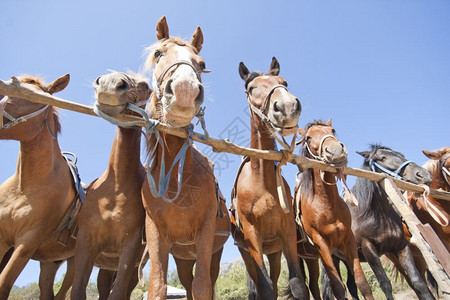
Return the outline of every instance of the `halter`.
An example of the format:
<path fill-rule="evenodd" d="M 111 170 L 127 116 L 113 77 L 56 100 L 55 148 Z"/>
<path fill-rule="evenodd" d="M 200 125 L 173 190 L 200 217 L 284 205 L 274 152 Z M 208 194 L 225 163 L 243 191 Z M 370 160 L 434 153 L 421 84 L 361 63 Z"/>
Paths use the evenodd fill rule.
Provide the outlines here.
<path fill-rule="evenodd" d="M 402 170 L 404 167 L 413 162 L 408 160 L 404 162 L 394 171 L 388 170 L 388 169 L 383 167 L 372 159 L 369 160 L 369 165 L 374 173 L 376 171 L 375 167 L 382 171 L 383 172 L 395 178 L 399 179 L 403 179 L 403 177 L 399 175 L 399 174 Z"/>
<path fill-rule="evenodd" d="M 448 154 L 442 158 L 439 162 L 440 168 L 441 166 L 442 174 L 443 176 L 445 181 L 446 181 L 449 186 L 450 184 L 450 179 L 449 181 L 450 176 L 450 172 L 444 165 L 447 160 L 448 159 L 450 158 L 450 154 Z"/>
<path fill-rule="evenodd" d="M 338 141 L 334 135 L 330 134 L 328 135 L 323 136 L 320 142 L 319 147 L 318 155 L 313 154 L 313 153 L 310 148 L 308 142 L 305 141 L 305 145 L 308 152 L 314 159 L 324 162 L 327 162 L 325 158 L 325 157 L 322 156 L 322 149 L 324 141 L 328 138 L 331 138 L 337 141 Z"/>
<path fill-rule="evenodd" d="M 255 107 L 251 102 L 250 99 L 250 94 L 246 90 L 249 107 L 253 112 L 259 116 L 259 117 L 265 124 L 270 126 L 270 128 L 276 131 L 276 129 L 290 129 L 294 127 L 284 128 L 280 127 L 276 125 L 269 119 L 265 113 L 264 113 L 267 107 L 269 101 L 272 95 L 276 89 L 281 88 L 286 89 L 284 90 L 288 91 L 287 87 L 283 85 L 275 85 L 269 92 L 266 96 L 260 108 Z"/>
<path fill-rule="evenodd" d="M 32 118 L 37 116 L 42 113 L 49 108 L 49 105 L 46 105 L 39 109 L 26 115 L 15 118 L 8 113 L 5 109 L 6 105 L 10 100 L 9 96 L 4 96 L 0 102 L 0 129 L 7 129 L 12 127 L 18 124 L 26 121 Z M 11 121 L 7 124 L 3 124 L 3 117 L 5 117 Z"/>

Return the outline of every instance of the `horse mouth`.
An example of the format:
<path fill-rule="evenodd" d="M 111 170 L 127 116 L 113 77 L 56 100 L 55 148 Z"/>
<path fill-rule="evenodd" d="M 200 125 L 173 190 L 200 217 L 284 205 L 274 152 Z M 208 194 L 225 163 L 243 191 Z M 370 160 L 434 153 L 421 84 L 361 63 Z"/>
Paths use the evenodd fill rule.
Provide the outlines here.
<path fill-rule="evenodd" d="M 126 106 L 126 104 L 118 105 L 114 105 L 116 106 L 100 103 L 97 100 L 94 105 L 98 110 L 108 115 L 113 116 L 120 114 L 125 108 Z"/>
<path fill-rule="evenodd" d="M 183 127 L 188 126 L 191 122 L 193 118 L 193 117 L 180 116 L 172 113 L 171 112 L 167 112 L 165 115 L 165 119 L 168 124 L 174 127 Z"/>
<path fill-rule="evenodd" d="M 345 158 L 341 160 L 338 160 L 334 161 L 334 160 L 329 162 L 327 161 L 326 163 L 331 166 L 337 168 L 341 168 L 347 166 L 348 162 L 348 160 L 349 159 Z"/>

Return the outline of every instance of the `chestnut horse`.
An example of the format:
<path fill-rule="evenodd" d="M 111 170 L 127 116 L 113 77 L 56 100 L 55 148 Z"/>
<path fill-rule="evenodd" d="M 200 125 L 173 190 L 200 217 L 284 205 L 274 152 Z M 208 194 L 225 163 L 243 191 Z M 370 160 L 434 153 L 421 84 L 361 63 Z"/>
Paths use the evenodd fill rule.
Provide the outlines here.
<path fill-rule="evenodd" d="M 150 163 L 147 168 L 147 180 L 142 187 L 143 204 L 146 210 L 146 232 L 150 262 L 150 275 L 148 299 L 165 299 L 167 294 L 167 273 L 169 252 L 174 257 L 177 267 L 180 280 L 187 292 L 187 299 L 213 299 L 213 286 L 218 276 L 223 246 L 229 235 L 229 219 L 224 202 L 221 198 L 213 171 L 213 164 L 191 144 L 191 138 L 186 139 L 155 131 L 153 135 L 147 136 L 147 147 Z M 201 29 L 197 27 L 190 42 L 169 36 L 169 30 L 164 16 L 158 22 L 156 28 L 158 42 L 149 48 L 150 53 L 146 62 L 147 70 L 153 68 L 153 84 L 154 92 L 147 109 L 152 118 L 173 127 L 184 128 L 192 134 L 190 122 L 199 112 L 204 96 L 200 75 L 205 70 L 205 61 L 198 54 L 202 48 L 203 36 Z M 166 175 L 165 166 L 171 166 Z M 195 274 L 192 273 L 195 263 Z"/>
<path fill-rule="evenodd" d="M 22 99 L 0 95 L 0 139 L 13 139 L 21 142 L 16 172 L 0 186 L 0 258 L 5 264 L 0 273 L 0 299 L 7 299 L 13 284 L 29 260 L 33 259 L 41 262 L 41 273 L 39 281 L 41 292 L 41 299 L 53 299 L 53 282 L 59 263 L 53 262 L 70 258 L 74 255 L 75 240 L 71 237 L 75 226 L 67 228 L 69 224 L 76 223 L 75 216 L 80 206 L 81 181 L 74 184 L 74 177 L 66 159 L 61 153 L 57 137 L 61 127 L 56 110 L 52 106 L 33 103 Z M 37 91 L 52 94 L 62 90 L 68 85 L 70 78 L 68 73 L 49 84 L 45 84 L 37 77 L 25 77 L 18 79 L 28 87 Z M 64 298 L 71 282 L 70 269 L 56 298 Z"/>
<path fill-rule="evenodd" d="M 295 194 L 296 203 L 300 203 L 301 211 L 301 220 L 304 230 L 318 249 L 323 264 L 330 280 L 333 292 L 337 299 L 345 299 L 345 288 L 340 278 L 339 272 L 334 265 L 332 255 L 337 250 L 344 258 L 356 279 L 356 284 L 366 299 L 373 299 L 371 291 L 360 265 L 355 238 L 351 229 L 351 214 L 345 202 L 339 195 L 336 183 L 335 174 L 315 169 L 308 169 L 302 173 L 299 181 L 295 189 Z M 347 151 L 343 143 L 339 142 L 335 136 L 335 131 L 330 122 L 317 121 L 307 124 L 304 129 L 300 129 L 299 133 L 303 136 L 302 143 L 302 152 L 305 157 L 318 160 L 337 167 L 341 167 L 347 165 Z"/>
<path fill-rule="evenodd" d="M 292 198 L 288 184 L 277 170 L 276 164 L 272 161 L 255 158 L 246 158 L 240 166 L 232 193 L 232 233 L 246 266 L 248 273 L 256 286 L 257 294 L 248 296 L 261 299 L 276 299 L 278 294 L 277 283 L 281 268 L 281 259 L 282 251 L 286 258 L 289 270 L 289 287 L 294 297 L 298 299 L 309 299 L 309 293 L 301 270 L 297 253 L 297 238 L 296 225 L 293 213 Z M 287 90 L 287 83 L 283 78 L 278 76 L 280 67 L 278 62 L 274 56 L 271 63 L 269 73 L 252 72 L 241 62 L 239 66 L 239 75 L 245 82 L 247 98 L 251 113 L 251 147 L 256 149 L 269 150 L 275 150 L 275 136 L 278 132 L 283 135 L 292 134 L 298 130 L 298 120 L 302 109 L 299 100 Z M 263 254 L 267 255 L 270 265 L 270 277 L 264 264 Z M 277 191 L 277 182 L 286 192 L 281 198 Z"/>
<path fill-rule="evenodd" d="M 352 227 L 357 243 L 361 260 L 367 261 L 374 272 L 387 299 L 394 299 L 392 293 L 392 286 L 382 266 L 379 256 L 385 254 L 393 260 L 397 260 L 405 274 L 408 282 L 420 299 L 434 299 L 416 268 L 411 249 L 406 239 L 401 218 L 397 211 L 390 203 L 386 193 L 379 184 L 368 179 L 358 177 L 352 190 L 358 200 L 359 205 L 355 207 L 349 206 L 352 217 Z M 370 151 L 356 152 L 365 158 L 361 169 L 383 173 L 416 184 L 429 184 L 432 180 L 429 172 L 408 159 L 401 153 L 380 145 L 372 145 Z M 356 291 L 350 290 L 353 297 L 357 298 Z"/>
<path fill-rule="evenodd" d="M 145 171 L 140 160 L 141 129 L 136 126 L 127 127 L 117 126 L 116 132 L 107 169 L 100 177 L 92 182 L 88 188 L 85 204 L 79 215 L 79 225 L 75 257 L 76 264 L 71 299 L 86 299 L 86 288 L 94 264 L 101 269 L 98 283 L 105 282 L 105 285 L 99 284 L 100 299 L 124 299 L 130 296 L 132 290 L 137 283 L 137 269 L 144 250 L 143 234 L 145 215 L 140 192 L 145 176 Z M 98 77 L 93 84 L 96 94 L 96 99 L 94 110 L 101 116 L 107 119 L 125 110 L 128 103 L 145 102 L 149 98 L 151 91 L 145 79 L 135 75 L 114 72 L 109 74 Z M 104 280 L 106 275 L 111 284 L 113 271 L 118 271 L 110 294 L 110 284 Z M 129 284 L 132 278 L 134 272 L 133 283 Z"/>

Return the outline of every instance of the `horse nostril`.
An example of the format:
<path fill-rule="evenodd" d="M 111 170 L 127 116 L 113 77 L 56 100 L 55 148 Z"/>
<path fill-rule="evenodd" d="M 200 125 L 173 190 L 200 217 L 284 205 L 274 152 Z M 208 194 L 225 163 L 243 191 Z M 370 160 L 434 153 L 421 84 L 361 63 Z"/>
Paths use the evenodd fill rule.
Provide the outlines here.
<path fill-rule="evenodd" d="M 281 110 L 278 106 L 277 104 L 279 103 L 276 101 L 275 100 L 273 107 L 274 107 L 274 111 L 277 112 L 279 112 Z"/>
<path fill-rule="evenodd" d="M 331 154 L 332 154 L 328 149 L 328 148 L 327 146 L 324 150 L 326 153 Z"/>
<path fill-rule="evenodd" d="M 95 85 L 100 85 L 100 80 L 101 76 L 99 76 L 95 81 Z"/>
<path fill-rule="evenodd" d="M 297 107 L 296 108 L 297 111 L 301 112 L 302 106 L 301 108 L 301 104 L 298 98 L 295 98 Z"/>
<path fill-rule="evenodd" d="M 116 87 L 117 90 L 126 90 L 128 87 L 128 83 L 123 79 L 120 80 L 122 81 L 117 82 Z"/>
<path fill-rule="evenodd" d="M 424 176 L 419 172 L 417 172 L 416 175 L 416 177 L 420 178 L 424 178 Z"/>
<path fill-rule="evenodd" d="M 196 103 L 202 103 L 204 99 L 204 89 L 202 84 L 199 84 L 198 89 L 199 87 L 199 92 L 195 100 Z"/>
<path fill-rule="evenodd" d="M 169 79 L 164 89 L 164 93 L 167 95 L 173 95 L 173 91 L 171 85 L 173 81 L 172 79 Z"/>

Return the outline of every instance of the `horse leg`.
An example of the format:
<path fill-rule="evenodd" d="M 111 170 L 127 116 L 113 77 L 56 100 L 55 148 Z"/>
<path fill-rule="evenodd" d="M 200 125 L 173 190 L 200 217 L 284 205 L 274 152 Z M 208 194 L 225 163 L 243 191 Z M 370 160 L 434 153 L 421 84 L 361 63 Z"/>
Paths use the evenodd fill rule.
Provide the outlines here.
<path fill-rule="evenodd" d="M 322 299 L 325 300 L 333 300 L 334 298 L 333 292 L 331 287 L 331 283 L 326 271 L 325 267 L 323 263 L 321 263 L 321 277 L 320 279 L 322 291 Z"/>
<path fill-rule="evenodd" d="M 353 274 L 354 273 L 353 271 L 345 261 L 344 264 L 347 270 L 347 282 L 346 280 L 347 289 L 349 290 L 350 294 L 354 300 L 359 300 L 358 291 L 358 289 L 356 283 L 355 278 Z M 333 258 L 335 262 L 335 267 L 336 265 L 339 271 L 339 263 L 340 259 L 335 256 L 333 256 Z"/>
<path fill-rule="evenodd" d="M 305 262 L 307 266 L 309 275 L 309 288 L 313 297 L 315 300 L 319 300 L 321 299 L 320 295 L 319 282 L 320 271 L 319 270 L 319 264 L 318 259 L 304 259 Z"/>
<path fill-rule="evenodd" d="M 273 285 L 266 268 L 264 263 L 261 244 L 258 240 L 257 235 L 252 236 L 248 236 L 246 241 L 248 250 L 238 247 L 245 264 L 248 274 L 252 280 L 256 287 L 256 288 L 260 300 L 269 299 L 276 299 L 273 288 Z"/>
<path fill-rule="evenodd" d="M 211 278 L 213 293 L 213 299 L 215 299 L 215 286 L 217 279 L 219 275 L 220 269 L 220 263 L 222 255 L 223 249 L 223 247 L 221 247 L 221 248 L 214 253 L 213 253 L 211 261 Z"/>
<path fill-rule="evenodd" d="M 146 217 L 145 229 L 147 241 L 148 250 L 150 261 L 150 274 L 148 294 L 147 299 L 157 299 L 159 300 L 166 299 L 167 295 L 167 279 L 168 261 L 170 246 L 169 242 L 165 238 L 161 236 L 156 225 L 147 214 Z"/>
<path fill-rule="evenodd" d="M 361 249 L 362 253 L 372 269 L 380 285 L 380 287 L 386 296 L 387 300 L 393 300 L 392 286 L 384 270 L 379 257 L 377 251 L 372 243 L 365 239 L 361 242 Z"/>
<path fill-rule="evenodd" d="M 58 292 L 54 298 L 54 300 L 62 300 L 66 299 L 66 297 L 67 293 L 72 285 L 75 269 L 75 257 L 73 256 L 66 260 L 66 265 L 67 265 L 66 269 L 66 273 L 63 280 L 62 284 Z"/>
<path fill-rule="evenodd" d="M 298 299 L 310 299 L 309 291 L 305 283 L 305 276 L 301 270 L 297 250 L 297 232 L 295 222 L 293 218 L 289 222 L 283 237 L 283 253 L 287 261 L 288 268 L 289 272 L 289 285 L 291 289 L 293 296 Z M 274 281 L 274 290 L 276 285 Z"/>
<path fill-rule="evenodd" d="M 40 262 L 40 273 L 39 278 L 40 300 L 48 299 L 53 299 L 54 296 L 53 287 L 56 274 L 63 261 L 56 262 Z"/>
<path fill-rule="evenodd" d="M 15 281 L 31 258 L 34 253 L 36 249 L 35 243 L 31 243 L 34 245 L 31 247 L 22 243 L 15 246 L 15 250 L 13 252 L 8 262 L 0 275 L 0 299 L 7 299 L 9 295 L 10 291 L 13 286 Z"/>
<path fill-rule="evenodd" d="M 317 233 L 313 235 L 313 242 L 318 248 L 321 259 L 326 271 L 331 283 L 332 290 L 334 295 L 337 299 L 345 299 L 345 288 L 343 283 L 340 278 L 340 274 L 334 265 L 332 255 L 332 251 L 329 246 L 324 239 Z"/>
<path fill-rule="evenodd" d="M 136 261 L 139 256 L 139 249 L 141 240 L 141 236 L 140 232 L 133 238 L 132 238 L 126 243 L 127 245 L 122 252 L 120 256 L 119 262 L 119 266 L 115 280 L 112 288 L 111 293 L 108 299 L 112 300 L 115 299 L 122 299 L 126 298 L 127 293 L 129 284 L 135 267 Z"/>
<path fill-rule="evenodd" d="M 278 289 L 277 284 L 278 280 L 281 270 L 281 257 L 282 253 L 283 252 L 279 251 L 271 254 L 266 254 L 269 262 L 270 270 L 269 268 L 270 273 L 270 277 L 272 281 L 274 293 L 277 298 L 278 294 Z"/>
<path fill-rule="evenodd" d="M 357 249 L 356 245 L 356 241 L 352 233 L 350 232 L 347 240 L 344 244 L 342 251 L 345 257 L 347 265 L 347 268 L 354 277 L 356 285 L 363 295 L 365 299 L 374 299 L 372 294 L 371 289 L 364 275 L 364 273 L 361 267 Z M 352 291 L 352 297 L 355 293 L 355 291 Z"/>
<path fill-rule="evenodd" d="M 211 214 L 209 218 L 205 220 L 198 236 L 197 247 L 197 259 L 196 261 L 194 278 L 192 284 L 193 298 L 197 300 L 211 300 L 213 295 L 211 277 L 211 262 L 213 251 L 213 247 L 215 232 L 215 214 Z"/>
<path fill-rule="evenodd" d="M 185 289 L 186 291 L 187 298 L 188 300 L 192 300 L 192 289 L 193 273 L 193 269 L 195 262 L 195 260 L 185 260 L 178 258 L 174 257 L 175 262 L 176 264 L 178 276 L 181 283 Z"/>
<path fill-rule="evenodd" d="M 419 298 L 420 299 L 434 299 L 427 287 L 425 283 L 421 277 L 414 264 L 414 260 L 412 254 L 411 249 L 408 244 L 406 247 L 398 252 L 398 258 L 400 263 L 405 271 L 406 278 L 408 278 L 411 283 L 411 286 L 414 290 Z"/>
<path fill-rule="evenodd" d="M 108 299 L 109 296 L 111 291 L 112 283 L 113 285 L 115 271 L 100 268 L 97 277 L 97 288 L 99 295 L 99 300 L 104 300 Z"/>
<path fill-rule="evenodd" d="M 75 249 L 75 262 L 76 264 L 74 277 L 73 284 L 70 297 L 72 299 L 82 300 L 86 299 L 86 290 L 89 280 L 90 275 L 94 266 L 95 259 L 99 252 L 99 251 L 95 249 L 91 249 L 91 244 L 86 236 L 84 232 L 79 232 Z"/>

